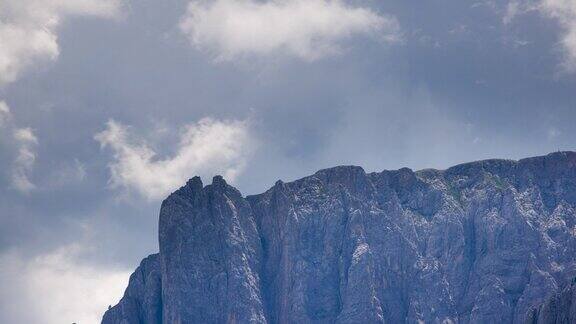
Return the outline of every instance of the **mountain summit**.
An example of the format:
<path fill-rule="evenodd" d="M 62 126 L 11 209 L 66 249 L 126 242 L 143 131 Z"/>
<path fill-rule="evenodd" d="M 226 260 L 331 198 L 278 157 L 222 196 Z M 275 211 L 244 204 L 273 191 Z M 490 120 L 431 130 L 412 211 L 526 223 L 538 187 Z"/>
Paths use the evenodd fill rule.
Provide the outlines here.
<path fill-rule="evenodd" d="M 463 164 L 444 170 L 400 170 L 369 173 L 357 166 L 342 166 L 324 170 L 291 183 L 277 182 L 270 190 L 258 195 L 245 197 L 221 177 L 215 177 L 210 185 L 204 186 L 200 178 L 195 177 L 165 200 L 160 211 L 159 236 L 160 252 L 145 258 L 132 276 L 122 300 L 104 314 L 103 324 L 280 323 L 510 323 L 537 322 L 546 314 L 568 310 L 555 310 L 546 299 L 569 298 L 575 294 L 561 293 L 576 276 L 576 152 L 560 152 L 519 161 L 489 160 Z M 553 305 L 572 305 L 568 300 Z"/>

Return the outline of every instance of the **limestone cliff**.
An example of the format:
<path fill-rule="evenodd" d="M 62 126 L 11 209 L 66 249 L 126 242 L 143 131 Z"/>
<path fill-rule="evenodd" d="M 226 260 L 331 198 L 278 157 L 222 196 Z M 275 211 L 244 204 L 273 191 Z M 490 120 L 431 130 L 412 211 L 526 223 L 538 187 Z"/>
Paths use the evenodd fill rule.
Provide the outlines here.
<path fill-rule="evenodd" d="M 204 186 L 199 178 L 194 178 L 164 201 L 161 208 L 159 229 L 160 253 L 146 259 L 132 277 L 124 298 L 104 315 L 103 323 L 379 323 L 522 323 L 534 317 L 533 309 L 576 277 L 576 152 L 560 152 L 545 156 L 519 160 L 489 160 L 463 164 L 444 170 L 401 170 L 366 173 L 361 167 L 343 166 L 319 171 L 315 174 L 290 183 L 277 182 L 271 189 L 259 195 L 244 197 L 220 177 L 215 177 L 211 185 Z"/>

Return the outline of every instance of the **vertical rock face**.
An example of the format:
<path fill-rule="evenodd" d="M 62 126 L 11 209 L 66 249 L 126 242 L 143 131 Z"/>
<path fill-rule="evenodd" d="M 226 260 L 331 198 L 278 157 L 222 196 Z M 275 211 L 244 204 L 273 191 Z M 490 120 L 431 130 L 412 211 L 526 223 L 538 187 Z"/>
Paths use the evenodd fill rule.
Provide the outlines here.
<path fill-rule="evenodd" d="M 199 178 L 194 178 L 163 202 L 160 217 L 160 254 L 147 258 L 154 267 L 140 267 L 133 276 L 122 302 L 105 313 L 103 323 L 467 323 L 521 323 L 537 316 L 532 309 L 576 276 L 576 152 L 562 152 L 518 161 L 490 160 L 459 165 L 446 170 L 426 170 L 414 172 L 409 169 L 366 174 L 360 167 L 336 167 L 290 183 L 278 182 L 263 194 L 245 197 L 217 176 L 211 185 L 203 186 Z"/>
<path fill-rule="evenodd" d="M 538 306 L 533 308 L 529 313 L 526 319 L 526 324 L 565 324 L 576 323 L 576 280 L 573 280 L 571 284 L 567 285 L 564 289 L 548 298 L 545 302 Z"/>
<path fill-rule="evenodd" d="M 157 253 L 144 259 L 136 270 L 131 276 L 129 281 L 129 285 L 124 295 L 119 304 L 107 311 L 104 316 L 102 322 L 107 323 L 140 324 L 138 323 L 157 324 L 162 324 L 162 292 L 159 256 Z"/>
<path fill-rule="evenodd" d="M 237 190 L 227 185 L 221 177 L 215 177 L 212 184 L 203 188 L 199 178 L 194 178 L 183 188 L 164 201 L 161 208 L 159 233 L 160 243 L 160 260 L 162 276 L 163 323 L 266 323 L 259 273 L 262 255 L 260 239 L 250 206 Z"/>

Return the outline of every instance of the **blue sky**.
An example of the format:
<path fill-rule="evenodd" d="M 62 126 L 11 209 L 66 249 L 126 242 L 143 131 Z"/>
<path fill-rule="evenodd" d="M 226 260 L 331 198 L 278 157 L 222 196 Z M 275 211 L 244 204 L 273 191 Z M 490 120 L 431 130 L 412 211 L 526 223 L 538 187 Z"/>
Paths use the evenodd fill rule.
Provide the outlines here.
<path fill-rule="evenodd" d="M 287 0 L 164 0 L 0 0 L 0 185 L 0 322 L 96 322 L 106 306 L 119 300 L 130 273 L 142 257 L 157 250 L 157 217 L 161 199 L 195 175 L 201 175 L 207 184 L 214 174 L 222 174 L 245 194 L 260 193 L 279 179 L 292 180 L 326 167 L 344 164 L 362 165 L 367 171 L 402 168 L 444 168 L 461 162 L 489 158 L 519 158 L 576 148 L 576 3 L 572 0 L 453 1 Z"/>

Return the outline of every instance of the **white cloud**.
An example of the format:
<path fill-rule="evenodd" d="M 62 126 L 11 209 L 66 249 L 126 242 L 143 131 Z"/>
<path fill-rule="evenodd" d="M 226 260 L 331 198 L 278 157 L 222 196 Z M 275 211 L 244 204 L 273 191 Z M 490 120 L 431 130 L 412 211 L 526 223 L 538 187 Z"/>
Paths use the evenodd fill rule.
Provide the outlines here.
<path fill-rule="evenodd" d="M 29 174 L 33 169 L 36 159 L 35 146 L 37 145 L 38 141 L 32 129 L 28 128 L 17 128 L 12 132 L 18 148 L 18 153 L 14 163 L 14 168 L 12 176 L 12 181 L 15 188 L 21 192 L 27 193 L 36 188 L 35 186 L 29 179 Z"/>
<path fill-rule="evenodd" d="M 12 187 L 22 193 L 28 193 L 36 189 L 36 184 L 32 182 L 31 177 L 32 172 L 36 163 L 37 155 L 37 148 L 39 141 L 33 129 L 26 127 L 20 127 L 16 122 L 9 107 L 4 101 L 0 101 L 0 135 L 10 149 L 9 149 L 14 156 L 11 168 L 9 169 Z M 87 175 L 85 166 L 77 159 L 63 163 L 58 168 L 53 170 L 44 176 L 49 181 L 45 184 L 49 185 L 50 189 L 61 187 L 83 181 Z"/>
<path fill-rule="evenodd" d="M 210 176 L 220 173 L 229 181 L 234 181 L 235 177 L 241 172 L 254 146 L 254 140 L 250 134 L 248 122 L 244 121 L 222 121 L 206 118 L 185 127 L 180 134 L 180 140 L 176 148 L 176 152 L 173 156 L 162 159 L 157 157 L 157 153 L 143 140 L 136 139 L 129 133 L 129 128 L 115 121 L 108 121 L 106 130 L 96 135 L 95 139 L 104 147 L 108 147 L 113 151 L 114 161 L 109 164 L 111 172 L 111 183 L 113 187 L 122 187 L 126 189 L 133 189 L 150 199 L 162 198 L 185 183 L 186 180 L 195 175 Z"/>
<path fill-rule="evenodd" d="M 520 10 L 521 10 L 521 5 L 520 1 L 516 0 L 514 0 L 509 2 L 504 12 L 504 14 L 502 18 L 502 22 L 506 25 L 510 24 L 518 15 Z"/>
<path fill-rule="evenodd" d="M 11 119 L 11 114 L 10 110 L 8 106 L 4 101 L 0 101 L 0 128 L 3 128 Z"/>
<path fill-rule="evenodd" d="M 0 130 L 2 135 L 11 138 L 11 143 L 15 148 L 17 152 L 11 170 L 12 184 L 14 188 L 23 193 L 27 193 L 34 189 L 35 185 L 30 181 L 29 174 L 33 169 L 36 159 L 36 154 L 35 149 L 39 141 L 31 128 L 22 128 L 17 126 L 12 116 L 9 106 L 4 102 L 0 100 Z"/>
<path fill-rule="evenodd" d="M 8 323 L 44 323 L 49 324 L 72 323 L 93 324 L 100 323 L 101 318 L 108 305 L 117 303 L 128 282 L 129 272 L 99 267 L 95 267 L 79 262 L 77 256 L 85 249 L 78 245 L 70 245 L 40 256 L 28 260 L 15 250 L 0 255 L 0 285 L 2 289 L 0 293 L 0 321 Z"/>
<path fill-rule="evenodd" d="M 513 0 L 507 6 L 503 19 L 503 24 L 509 24 L 520 15 L 530 12 L 536 11 L 549 18 L 557 20 L 562 30 L 562 34 L 560 38 L 560 44 L 564 53 L 564 58 L 563 67 L 568 71 L 572 71 L 576 70 L 576 1 L 572 0 Z"/>
<path fill-rule="evenodd" d="M 541 10 L 550 17 L 558 20 L 563 30 L 563 34 L 560 41 L 565 53 L 565 58 L 564 65 L 567 70 L 572 71 L 576 70 L 576 1 L 572 0 L 542 0 L 541 5 Z"/>
<path fill-rule="evenodd" d="M 187 12 L 182 19 L 180 25 L 181 31 L 187 35 L 193 45 L 214 53 L 219 60 L 230 60 L 247 55 L 268 55 L 285 54 L 308 60 L 312 60 L 341 51 L 341 42 L 357 34 L 376 35 L 385 40 L 394 40 L 398 38 L 399 29 L 397 21 L 392 17 L 379 14 L 368 8 L 352 6 L 340 0 L 272 0 L 268 1 L 246 0 L 216 0 L 214 1 L 194 1 L 189 4 Z"/>
<path fill-rule="evenodd" d="M 31 128 L 19 128 L 14 131 L 14 138 L 19 142 L 26 144 L 36 144 L 38 141 Z"/>
<path fill-rule="evenodd" d="M 59 55 L 57 28 L 65 18 L 69 16 L 86 15 L 104 17 L 112 17 L 118 13 L 121 0 L 1 0 L 0 5 L 0 86 L 15 81 L 23 71 L 38 61 L 51 61 L 56 59 Z"/>
<path fill-rule="evenodd" d="M 503 24 L 507 25 L 512 23 L 517 17 L 531 12 L 535 12 L 540 11 L 541 7 L 541 2 L 545 0 L 512 0 L 507 3 L 505 8 L 504 8 L 502 20 Z"/>

